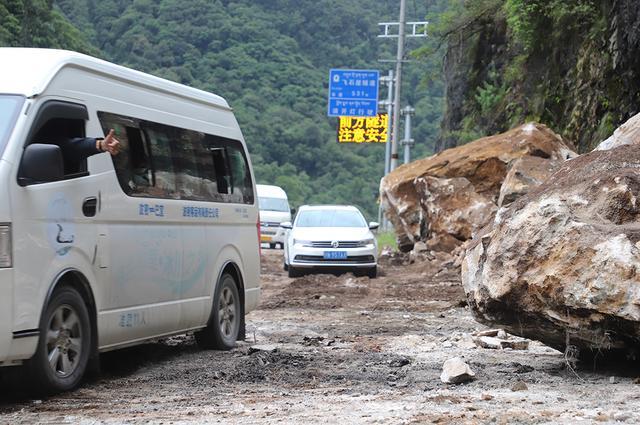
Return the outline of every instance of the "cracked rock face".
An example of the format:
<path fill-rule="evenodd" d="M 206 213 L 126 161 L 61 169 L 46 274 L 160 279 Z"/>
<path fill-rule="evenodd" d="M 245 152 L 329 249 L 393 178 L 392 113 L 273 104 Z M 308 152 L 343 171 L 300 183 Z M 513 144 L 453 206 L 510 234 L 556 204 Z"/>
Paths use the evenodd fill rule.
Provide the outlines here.
<path fill-rule="evenodd" d="M 545 179 L 543 178 L 564 161 L 577 155 L 560 137 L 543 125 L 528 123 L 502 134 L 483 138 L 468 144 L 443 151 L 436 155 L 401 166 L 382 179 L 380 188 L 381 198 L 387 218 L 393 223 L 401 251 L 409 251 L 417 241 L 426 241 L 429 248 L 438 251 L 450 251 L 469 239 L 491 220 L 499 202 L 509 203 Z M 501 193 L 505 178 L 511 174 L 509 186 Z"/>
<path fill-rule="evenodd" d="M 463 285 L 471 308 L 479 321 L 503 327 L 510 333 L 538 340 L 563 351 L 568 345 L 579 348 L 582 354 L 633 354 L 640 346 L 640 221 L 640 149 L 636 146 L 624 145 L 610 150 L 592 152 L 566 162 L 543 184 L 497 213 L 492 226 L 488 227 L 469 244 L 462 266 Z"/>
<path fill-rule="evenodd" d="M 426 245 L 431 249 L 437 251 L 445 251 L 450 252 L 467 240 L 472 238 L 473 234 L 489 223 L 492 219 L 497 209 L 492 200 L 476 192 L 474 186 L 464 177 L 450 178 L 437 178 L 427 176 L 417 178 L 415 185 L 420 197 L 421 208 L 428 218 L 428 232 L 432 236 Z"/>

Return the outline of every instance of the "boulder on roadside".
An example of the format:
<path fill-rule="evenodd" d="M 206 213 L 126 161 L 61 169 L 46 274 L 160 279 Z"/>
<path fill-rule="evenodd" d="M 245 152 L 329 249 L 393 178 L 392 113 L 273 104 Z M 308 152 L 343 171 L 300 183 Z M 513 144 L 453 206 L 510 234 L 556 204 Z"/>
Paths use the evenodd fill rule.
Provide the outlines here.
<path fill-rule="evenodd" d="M 385 214 L 394 226 L 399 249 L 405 252 L 410 250 L 417 241 L 426 241 L 430 249 L 450 252 L 471 236 L 488 217 L 495 211 L 505 177 L 516 160 L 526 157 L 536 157 L 544 160 L 561 162 L 577 155 L 561 138 L 544 125 L 529 123 L 513 129 L 505 133 L 481 139 L 399 167 L 381 180 L 380 191 Z M 452 224 L 445 211 L 461 211 L 454 221 L 454 234 L 448 233 Z M 464 186 L 465 194 L 457 195 L 452 193 L 447 196 L 446 189 Z M 488 211 L 479 212 L 479 208 L 489 207 Z M 451 202 L 455 203 L 455 208 L 446 206 Z M 433 215 L 434 211 L 442 213 Z"/>
<path fill-rule="evenodd" d="M 498 212 L 492 226 L 487 227 L 469 244 L 462 266 L 462 280 L 469 304 L 477 319 L 489 325 L 502 327 L 510 333 L 541 341 L 557 349 L 578 348 L 582 354 L 621 354 L 634 355 L 640 348 L 640 175 L 640 149 L 636 146 L 624 145 L 607 151 L 594 151 L 566 162 L 543 184 Z"/>
<path fill-rule="evenodd" d="M 615 130 L 614 134 L 598 145 L 595 150 L 607 150 L 624 145 L 636 144 L 640 144 L 640 113 L 631 118 Z"/>
<path fill-rule="evenodd" d="M 459 357 L 455 357 L 444 361 L 443 368 L 440 378 L 443 383 L 450 384 L 456 384 L 466 382 L 475 379 L 475 374 L 467 364 Z"/>
<path fill-rule="evenodd" d="M 537 186 L 544 182 L 565 160 L 543 158 L 535 156 L 527 156 L 515 160 L 510 167 L 501 187 L 497 204 L 498 207 L 506 206 L 525 194 L 532 188 Z"/>
<path fill-rule="evenodd" d="M 450 252 L 465 241 L 472 238 L 475 233 L 490 222 L 497 209 L 494 202 L 482 195 L 477 193 L 473 185 L 465 177 L 449 178 L 438 178 L 426 176 L 416 179 L 416 188 L 421 197 L 421 207 L 428 217 L 427 230 L 428 234 L 435 235 L 427 245 L 432 250 Z M 447 240 L 448 242 L 437 244 L 432 242 Z"/>

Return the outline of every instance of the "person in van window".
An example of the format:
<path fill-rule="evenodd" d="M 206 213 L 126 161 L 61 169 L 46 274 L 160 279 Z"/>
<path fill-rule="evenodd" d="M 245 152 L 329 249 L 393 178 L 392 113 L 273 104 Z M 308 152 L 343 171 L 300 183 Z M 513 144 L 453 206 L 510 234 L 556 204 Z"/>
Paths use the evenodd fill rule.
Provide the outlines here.
<path fill-rule="evenodd" d="M 64 162 L 64 170 L 67 175 L 81 172 L 83 167 L 82 163 L 88 157 L 106 150 L 115 156 L 120 150 L 120 143 L 114 136 L 114 129 L 110 130 L 105 138 L 91 138 L 83 137 L 85 124 L 83 120 L 78 120 L 58 118 L 54 118 L 46 122 L 38 131 L 32 139 L 31 143 L 35 143 L 54 144 L 60 147 Z"/>
<path fill-rule="evenodd" d="M 111 129 L 105 138 L 82 138 L 62 139 L 56 144 L 61 148 L 64 159 L 72 163 L 77 163 L 95 154 L 103 152 L 108 152 L 114 156 L 118 154 L 120 150 L 120 142 L 115 138 L 113 129 Z"/>

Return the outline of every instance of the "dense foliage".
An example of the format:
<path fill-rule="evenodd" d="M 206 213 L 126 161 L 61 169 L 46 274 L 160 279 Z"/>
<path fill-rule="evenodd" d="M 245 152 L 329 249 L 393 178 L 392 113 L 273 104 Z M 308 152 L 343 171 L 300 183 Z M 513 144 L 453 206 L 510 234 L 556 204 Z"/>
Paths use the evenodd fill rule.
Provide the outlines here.
<path fill-rule="evenodd" d="M 53 9 L 50 1 L 42 0 L 0 0 L 0 46 L 21 47 L 19 46 L 39 47 L 62 48 L 93 54 L 97 52 L 83 37 L 78 30 L 72 25 L 57 11 Z"/>
<path fill-rule="evenodd" d="M 640 10 L 634 0 L 452 0 L 450 9 L 439 18 L 439 36 L 448 46 L 446 65 L 447 108 L 443 124 L 445 147 L 463 143 L 481 136 L 500 132 L 526 121 L 542 122 L 576 145 L 580 151 L 587 151 L 612 133 L 615 128 L 637 112 L 640 99 Z"/>
<path fill-rule="evenodd" d="M 394 0 L 362 0 L 355 2 L 336 0 L 56 0 L 55 4 L 100 50 L 105 59 L 222 95 L 235 110 L 249 147 L 258 182 L 283 186 L 296 206 L 305 203 L 351 203 L 360 206 L 371 220 L 376 218 L 378 186 L 383 173 L 384 145 L 338 145 L 336 141 L 337 120 L 326 117 L 327 80 L 330 68 L 375 68 L 385 74 L 390 64 L 378 60 L 394 58 L 396 40 L 379 40 L 377 22 L 397 20 L 398 2 Z M 432 62 L 422 61 L 405 66 L 403 98 L 417 108 L 413 137 L 418 142 L 414 154 L 423 155 L 429 152 L 438 133 L 442 107 L 442 84 L 438 78 L 427 85 L 421 85 L 422 77 Z M 426 2 L 408 2 L 407 16 L 422 20 L 426 13 Z M 406 43 L 410 49 L 421 45 L 415 39 Z M 435 7 L 442 8 L 446 1 L 436 1 Z"/>

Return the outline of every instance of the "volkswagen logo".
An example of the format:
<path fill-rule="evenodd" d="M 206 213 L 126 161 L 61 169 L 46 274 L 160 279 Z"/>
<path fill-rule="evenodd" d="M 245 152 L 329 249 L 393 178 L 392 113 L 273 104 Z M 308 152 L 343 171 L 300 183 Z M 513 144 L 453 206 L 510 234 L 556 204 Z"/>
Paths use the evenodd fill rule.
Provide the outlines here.
<path fill-rule="evenodd" d="M 338 248 L 340 244 L 339 243 L 338 241 L 332 241 L 331 244 L 332 248 Z"/>

